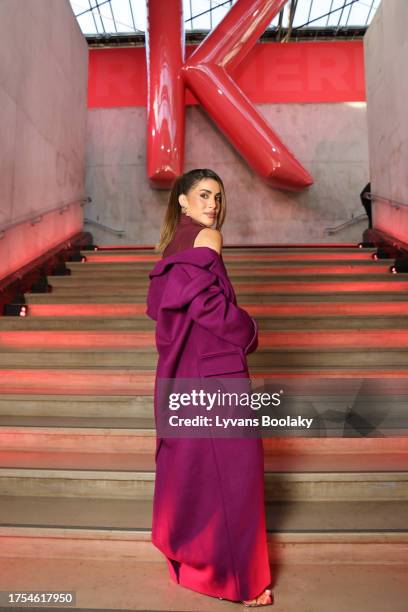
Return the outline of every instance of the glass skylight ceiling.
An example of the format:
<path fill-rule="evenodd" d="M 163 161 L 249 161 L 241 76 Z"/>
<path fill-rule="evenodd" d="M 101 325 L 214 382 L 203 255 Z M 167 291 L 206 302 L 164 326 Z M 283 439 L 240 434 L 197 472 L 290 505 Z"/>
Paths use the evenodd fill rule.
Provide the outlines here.
<path fill-rule="evenodd" d="M 287 29 L 289 22 L 291 5 L 293 5 L 294 14 L 292 28 L 293 35 L 298 29 L 313 28 L 345 28 L 349 27 L 364 28 L 369 25 L 381 0 L 289 0 L 283 10 L 282 26 Z M 70 0 L 72 8 L 84 35 L 89 36 L 112 34 L 144 34 L 146 27 L 146 0 Z M 183 0 L 184 8 L 185 28 L 186 32 L 202 31 L 208 31 L 214 28 L 237 0 Z M 271 23 L 271 28 L 276 28 L 279 24 L 279 14 Z"/>

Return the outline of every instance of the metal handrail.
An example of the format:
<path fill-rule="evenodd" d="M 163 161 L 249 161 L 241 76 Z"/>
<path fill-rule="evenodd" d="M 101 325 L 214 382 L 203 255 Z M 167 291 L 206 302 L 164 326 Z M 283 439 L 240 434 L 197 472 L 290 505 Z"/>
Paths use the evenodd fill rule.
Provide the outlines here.
<path fill-rule="evenodd" d="M 7 224 L 0 226 L 0 239 L 4 238 L 6 232 L 12 228 L 22 224 L 30 222 L 31 225 L 33 226 L 37 224 L 42 221 L 44 216 L 50 213 L 59 211 L 62 215 L 68 210 L 71 205 L 76 204 L 80 201 L 80 206 L 83 207 L 87 203 L 92 201 L 92 197 L 87 196 L 86 197 L 72 201 L 68 203 L 62 204 L 49 209 L 31 214 Z"/>
<path fill-rule="evenodd" d="M 366 194 L 370 200 L 384 201 L 385 202 L 398 209 L 401 207 L 408 207 L 408 203 L 400 202 L 393 199 L 378 195 L 371 192 L 367 192 L 367 194 Z"/>
<path fill-rule="evenodd" d="M 402 207 L 408 207 L 408 203 L 402 202 L 376 194 L 372 192 L 366 192 L 365 194 L 370 200 L 375 201 L 380 201 L 385 202 L 391 206 L 397 209 L 397 210 Z M 325 231 L 330 235 L 335 233 L 358 222 L 363 219 L 367 219 L 367 214 L 363 213 L 362 214 L 347 221 L 338 226 L 325 228 Z"/>
<path fill-rule="evenodd" d="M 118 230 L 110 227 L 94 220 L 88 218 L 84 218 L 84 223 L 86 224 L 90 224 L 110 232 L 116 235 L 121 236 L 125 234 L 125 230 Z"/>
<path fill-rule="evenodd" d="M 355 217 L 353 217 L 347 221 L 337 226 L 334 226 L 325 228 L 325 232 L 326 232 L 330 235 L 334 234 L 341 230 L 351 226 L 363 220 L 367 220 L 368 216 L 364 213 L 361 214 Z"/>

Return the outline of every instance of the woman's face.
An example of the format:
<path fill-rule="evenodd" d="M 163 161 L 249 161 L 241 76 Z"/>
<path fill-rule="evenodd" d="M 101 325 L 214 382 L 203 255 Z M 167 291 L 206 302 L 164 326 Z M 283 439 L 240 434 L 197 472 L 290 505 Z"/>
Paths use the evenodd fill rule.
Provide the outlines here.
<path fill-rule="evenodd" d="M 220 185 L 216 180 L 209 178 L 205 178 L 196 183 L 187 194 L 181 194 L 179 197 L 179 202 L 182 206 L 187 208 L 186 214 L 198 222 L 210 227 L 213 225 L 220 210 L 221 196 Z"/>

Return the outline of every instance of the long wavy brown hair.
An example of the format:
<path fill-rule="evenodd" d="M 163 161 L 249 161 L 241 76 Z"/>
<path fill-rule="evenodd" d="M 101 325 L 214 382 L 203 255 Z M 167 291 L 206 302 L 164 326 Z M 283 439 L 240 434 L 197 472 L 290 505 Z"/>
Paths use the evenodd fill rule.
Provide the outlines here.
<path fill-rule="evenodd" d="M 178 199 L 181 194 L 187 194 L 197 183 L 203 179 L 213 179 L 218 182 L 221 194 L 221 200 L 216 219 L 216 229 L 220 229 L 224 223 L 226 212 L 226 200 L 224 186 L 220 177 L 213 171 L 209 169 L 194 169 L 177 177 L 172 186 L 164 219 L 161 228 L 159 241 L 155 246 L 155 251 L 162 253 L 173 238 L 176 228 L 182 214 L 180 205 Z"/>

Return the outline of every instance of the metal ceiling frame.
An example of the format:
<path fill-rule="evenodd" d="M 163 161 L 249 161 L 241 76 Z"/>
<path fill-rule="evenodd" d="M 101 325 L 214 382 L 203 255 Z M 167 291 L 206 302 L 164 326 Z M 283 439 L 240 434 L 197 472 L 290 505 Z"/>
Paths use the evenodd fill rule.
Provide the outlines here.
<path fill-rule="evenodd" d="M 286 6 L 279 13 L 277 26 L 269 26 L 261 39 L 271 39 L 284 42 L 301 38 L 359 38 L 363 36 L 367 28 L 376 0 L 344 0 L 342 5 L 333 9 L 334 0 L 331 0 L 329 11 L 317 17 L 312 18 L 315 0 L 290 0 Z M 144 32 L 136 27 L 131 0 L 128 0 L 133 32 L 119 32 L 111 0 L 88 0 L 89 8 L 76 14 L 77 18 L 87 13 L 91 13 L 97 34 L 84 34 L 90 44 L 101 42 L 117 44 L 125 40 L 130 44 L 144 44 Z M 213 11 L 220 7 L 233 4 L 233 0 L 209 0 L 209 8 L 193 16 L 193 2 L 189 0 L 190 16 L 184 21 L 190 24 L 191 30 L 186 30 L 186 38 L 187 42 L 202 40 L 213 27 Z M 357 3 L 362 3 L 367 6 L 368 10 L 365 23 L 357 26 L 349 26 L 350 15 L 353 7 Z M 310 2 L 307 21 L 300 25 L 294 26 L 297 10 L 301 3 Z M 210 15 L 210 30 L 193 30 L 194 20 L 206 14 Z M 109 5 L 115 32 L 111 32 L 105 27 L 104 18 L 99 8 Z M 339 13 L 338 24 L 329 26 L 330 16 Z M 315 22 L 323 19 L 327 17 L 326 26 L 312 26 Z M 283 22 L 286 9 L 288 17 L 288 24 L 284 26 Z M 348 13 L 345 22 L 340 22 L 348 7 Z M 102 31 L 98 25 L 96 17 L 98 17 Z"/>

